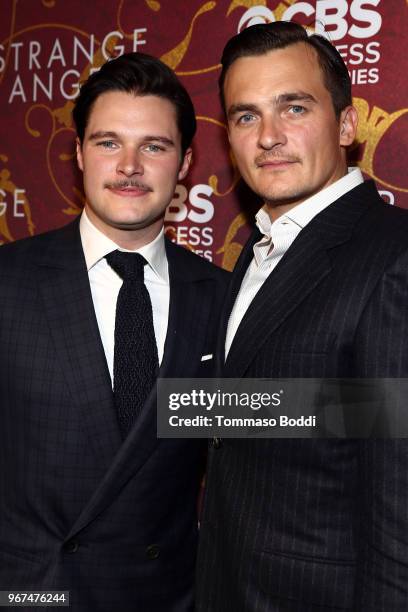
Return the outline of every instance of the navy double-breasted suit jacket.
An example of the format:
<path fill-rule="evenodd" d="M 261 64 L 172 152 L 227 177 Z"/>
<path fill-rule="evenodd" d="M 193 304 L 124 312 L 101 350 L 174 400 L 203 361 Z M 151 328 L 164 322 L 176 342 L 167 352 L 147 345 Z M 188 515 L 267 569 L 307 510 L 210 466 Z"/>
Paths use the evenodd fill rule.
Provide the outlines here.
<path fill-rule="evenodd" d="M 0 250 L 0 590 L 69 590 L 73 611 L 185 612 L 192 607 L 197 530 L 197 496 L 204 452 L 199 440 L 157 440 L 155 391 L 151 394 L 129 436 L 122 442 L 113 403 L 111 382 L 95 316 L 78 226 L 76 222 L 58 230 L 4 246 Z M 161 371 L 161 377 L 191 377 L 208 374 L 209 362 L 200 362 L 202 355 L 214 353 L 216 313 L 224 292 L 225 273 L 202 259 L 167 241 L 170 284 L 169 322 Z"/>

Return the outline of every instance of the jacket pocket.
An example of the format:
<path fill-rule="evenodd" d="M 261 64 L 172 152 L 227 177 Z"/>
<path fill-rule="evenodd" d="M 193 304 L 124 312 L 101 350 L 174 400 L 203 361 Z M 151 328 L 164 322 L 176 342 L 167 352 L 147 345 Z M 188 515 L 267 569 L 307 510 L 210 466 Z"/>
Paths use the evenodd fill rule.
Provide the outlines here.
<path fill-rule="evenodd" d="M 260 558 L 260 581 L 262 589 L 273 597 L 326 607 L 344 609 L 352 609 L 353 605 L 355 574 L 355 563 L 351 561 L 334 560 L 293 555 L 262 550 Z"/>

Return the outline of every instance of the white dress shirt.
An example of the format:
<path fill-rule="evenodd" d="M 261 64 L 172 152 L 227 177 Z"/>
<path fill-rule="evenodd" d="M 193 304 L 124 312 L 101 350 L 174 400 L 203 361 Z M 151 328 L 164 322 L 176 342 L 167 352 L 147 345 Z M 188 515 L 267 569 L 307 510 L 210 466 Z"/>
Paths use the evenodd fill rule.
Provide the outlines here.
<path fill-rule="evenodd" d="M 117 297 L 123 282 L 117 273 L 110 267 L 105 258 L 106 255 L 116 249 L 129 252 L 125 249 L 121 248 L 96 228 L 89 219 L 84 210 L 80 220 L 80 232 L 89 278 L 95 312 L 111 378 L 113 385 L 114 332 Z M 152 304 L 154 329 L 158 351 L 159 363 L 162 361 L 168 322 L 170 291 L 168 265 L 165 248 L 163 229 L 158 236 L 150 243 L 134 251 L 143 255 L 147 262 L 144 271 L 145 284 L 150 296 Z"/>
<path fill-rule="evenodd" d="M 249 306 L 262 285 L 277 265 L 302 229 L 318 214 L 343 195 L 364 181 L 361 171 L 357 168 L 349 168 L 348 174 L 296 206 L 272 222 L 267 211 L 266 204 L 259 210 L 256 216 L 256 223 L 258 228 L 263 235 L 260 241 L 253 246 L 254 256 L 246 272 L 229 319 L 226 337 L 225 356 L 227 356 L 238 328 Z"/>

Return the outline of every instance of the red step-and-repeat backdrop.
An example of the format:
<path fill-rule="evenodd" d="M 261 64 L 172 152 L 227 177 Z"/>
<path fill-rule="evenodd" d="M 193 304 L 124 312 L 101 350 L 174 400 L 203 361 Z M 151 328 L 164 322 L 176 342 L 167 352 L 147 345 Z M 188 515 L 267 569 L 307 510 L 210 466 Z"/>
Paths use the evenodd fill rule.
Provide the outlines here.
<path fill-rule="evenodd" d="M 71 112 L 79 83 L 110 57 L 133 50 L 146 52 L 159 57 L 176 71 L 192 96 L 198 119 L 194 166 L 187 180 L 178 186 L 166 218 L 166 231 L 172 238 L 227 269 L 232 269 L 249 231 L 248 222 L 258 203 L 240 179 L 227 143 L 225 124 L 218 104 L 217 85 L 220 56 L 225 42 L 233 35 L 252 24 L 280 20 L 294 20 L 321 33 L 325 31 L 342 55 L 349 69 L 354 89 L 354 101 L 360 116 L 357 142 L 351 154 L 366 176 L 374 178 L 385 201 L 408 209 L 408 174 L 405 170 L 405 146 L 408 134 L 407 82 L 408 66 L 407 40 L 408 22 L 408 0 L 217 0 L 111 0 L 86 2 L 77 0 L 0 0 L 0 244 L 64 225 L 80 212 L 84 201 L 80 172 L 75 168 L 73 127 Z"/>

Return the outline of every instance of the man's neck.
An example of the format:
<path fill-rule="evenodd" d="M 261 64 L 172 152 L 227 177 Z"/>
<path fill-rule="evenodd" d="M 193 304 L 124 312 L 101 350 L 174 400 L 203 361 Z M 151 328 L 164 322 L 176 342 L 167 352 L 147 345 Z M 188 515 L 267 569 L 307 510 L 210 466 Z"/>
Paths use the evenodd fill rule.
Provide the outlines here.
<path fill-rule="evenodd" d="M 86 214 L 90 222 L 103 234 L 119 247 L 126 250 L 133 251 L 141 248 L 154 241 L 161 231 L 163 227 L 164 218 L 159 218 L 148 226 L 140 228 L 114 227 L 106 224 L 96 217 L 89 207 L 85 207 Z"/>
<path fill-rule="evenodd" d="M 265 206 L 272 223 L 280 217 L 301 204 L 310 200 L 321 193 L 324 197 L 324 191 L 348 175 L 348 168 L 346 166 L 337 172 L 335 176 L 330 178 L 322 187 L 314 192 L 308 193 L 303 197 L 298 197 L 293 199 L 280 202 L 269 201 L 265 201 Z"/>

